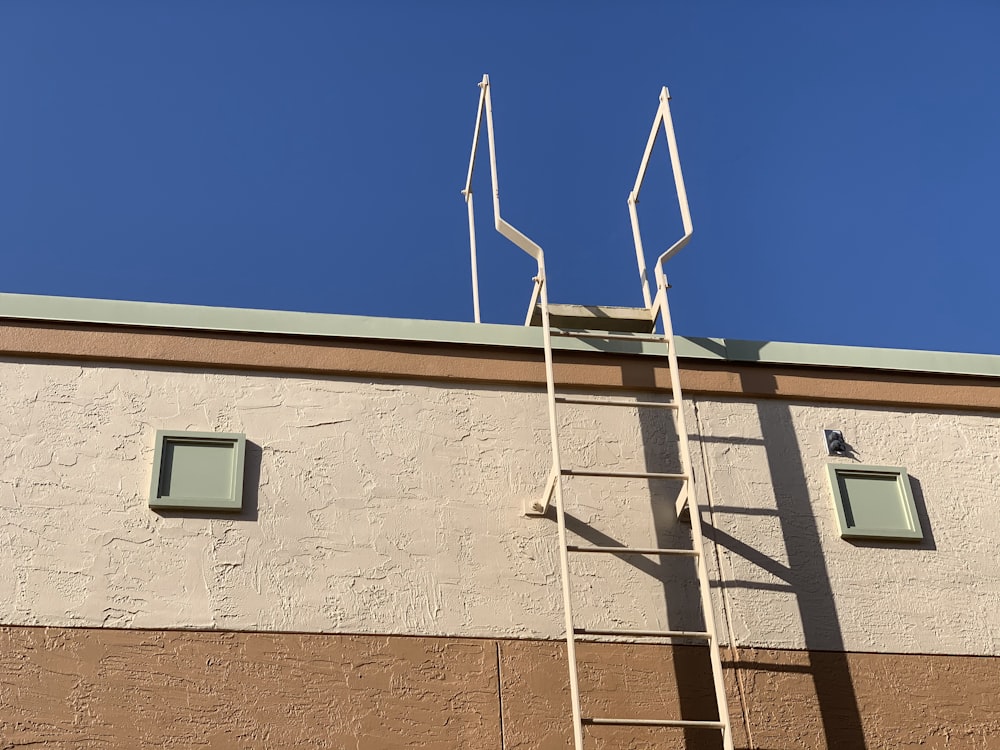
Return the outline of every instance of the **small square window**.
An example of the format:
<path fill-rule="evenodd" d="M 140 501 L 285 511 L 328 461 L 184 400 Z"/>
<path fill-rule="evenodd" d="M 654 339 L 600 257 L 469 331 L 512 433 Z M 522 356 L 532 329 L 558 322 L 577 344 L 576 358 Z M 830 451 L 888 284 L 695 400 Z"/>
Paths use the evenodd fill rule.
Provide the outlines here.
<path fill-rule="evenodd" d="M 878 466 L 865 466 L 845 464 L 828 464 L 828 469 L 831 488 L 842 538 L 862 538 L 916 541 L 923 539 L 923 533 L 917 513 L 907 472 L 904 467 Z"/>
<path fill-rule="evenodd" d="M 149 504 L 150 508 L 237 511 L 242 510 L 243 474 L 245 451 L 245 436 L 241 434 L 209 433 L 157 430 Z"/>

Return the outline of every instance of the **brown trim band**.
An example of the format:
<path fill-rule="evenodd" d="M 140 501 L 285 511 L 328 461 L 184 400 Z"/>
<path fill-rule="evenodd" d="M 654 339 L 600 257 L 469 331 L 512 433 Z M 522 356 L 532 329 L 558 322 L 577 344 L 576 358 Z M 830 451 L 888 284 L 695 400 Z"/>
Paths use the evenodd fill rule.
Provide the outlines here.
<path fill-rule="evenodd" d="M 544 385 L 544 369 L 539 351 L 473 345 L 360 341 L 332 341 L 325 338 L 177 331 L 110 326 L 7 322 L 0 324 L 0 355 L 22 358 L 63 359 L 223 369 L 254 370 L 359 377 L 432 379 L 481 384 L 508 384 L 532 387 Z M 995 378 L 822 367 L 682 360 L 682 383 L 687 393 L 742 398 L 772 398 L 964 410 L 1000 410 L 1000 385 Z M 670 387 L 667 366 L 648 356 L 559 352 L 555 376 L 565 387 L 650 389 Z"/>

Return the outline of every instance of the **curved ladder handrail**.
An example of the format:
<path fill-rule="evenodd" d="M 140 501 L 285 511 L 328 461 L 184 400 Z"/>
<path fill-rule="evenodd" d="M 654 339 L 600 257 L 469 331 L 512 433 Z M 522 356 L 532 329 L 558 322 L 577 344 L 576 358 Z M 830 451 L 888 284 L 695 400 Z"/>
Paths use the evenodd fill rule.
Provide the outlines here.
<path fill-rule="evenodd" d="M 693 233 L 693 228 L 681 166 L 674 128 L 669 107 L 670 95 L 667 87 L 662 87 L 659 97 L 659 104 L 641 161 L 634 186 L 627 199 L 644 301 L 647 308 L 653 308 L 655 299 L 651 296 L 637 211 L 637 204 L 647 168 L 661 123 L 666 134 L 677 197 L 685 234 L 658 257 L 654 269 L 658 292 L 656 303 L 662 304 L 659 298 L 660 289 L 666 290 L 667 285 L 663 264 L 687 245 Z"/>
<path fill-rule="evenodd" d="M 472 182 L 484 110 L 486 115 L 486 119 L 491 178 L 493 194 L 494 222 L 495 230 L 534 259 L 538 266 L 538 274 L 534 280 L 535 286 L 529 310 L 529 316 L 542 290 L 544 278 L 544 253 L 541 247 L 502 217 L 500 207 L 495 140 L 489 77 L 486 74 L 478 85 L 481 90 L 466 183 L 462 193 L 467 204 L 469 226 L 473 289 L 474 315 L 475 322 L 481 322 L 480 315 Z"/>

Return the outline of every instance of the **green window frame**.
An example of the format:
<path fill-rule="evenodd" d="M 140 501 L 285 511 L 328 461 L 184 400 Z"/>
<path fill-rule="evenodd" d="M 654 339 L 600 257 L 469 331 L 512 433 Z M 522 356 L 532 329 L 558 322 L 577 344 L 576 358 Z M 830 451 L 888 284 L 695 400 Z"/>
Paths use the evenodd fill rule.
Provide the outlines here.
<path fill-rule="evenodd" d="M 924 536 L 910 484 L 908 473 L 904 467 L 832 463 L 827 465 L 829 480 L 841 536 L 846 539 L 868 539 L 920 541 Z"/>
<path fill-rule="evenodd" d="M 238 512 L 242 510 L 246 436 L 238 433 L 218 433 L 164 430 L 157 430 L 148 507 L 156 509 L 182 509 Z"/>

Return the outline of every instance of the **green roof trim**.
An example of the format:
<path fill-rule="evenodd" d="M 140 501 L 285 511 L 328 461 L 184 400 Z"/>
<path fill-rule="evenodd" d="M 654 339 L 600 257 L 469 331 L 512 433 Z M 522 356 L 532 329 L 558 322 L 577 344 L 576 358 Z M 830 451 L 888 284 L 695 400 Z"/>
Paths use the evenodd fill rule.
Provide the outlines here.
<path fill-rule="evenodd" d="M 857 368 L 996 377 L 1000 377 L 1000 355 L 835 345 L 776 342 L 761 342 L 733 339 L 684 338 L 678 341 L 678 355 L 683 357 L 716 359 L 740 362 Z"/>
<path fill-rule="evenodd" d="M 533 327 L 475 323 L 217 307 L 160 303 L 0 293 L 0 319 L 97 324 L 169 329 L 456 344 L 526 348 L 537 348 L 542 346 L 541 330 Z M 750 341 L 730 339 L 677 337 L 678 355 L 684 358 L 737 362 L 857 368 L 1000 377 L 1000 355 L 940 352 L 866 347 Z M 621 341 L 583 341 L 559 338 L 553 345 L 560 349 L 662 355 L 663 347 L 658 343 Z"/>

